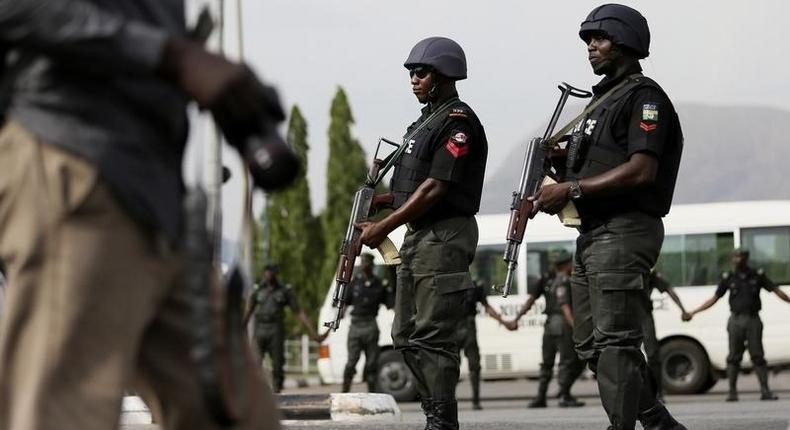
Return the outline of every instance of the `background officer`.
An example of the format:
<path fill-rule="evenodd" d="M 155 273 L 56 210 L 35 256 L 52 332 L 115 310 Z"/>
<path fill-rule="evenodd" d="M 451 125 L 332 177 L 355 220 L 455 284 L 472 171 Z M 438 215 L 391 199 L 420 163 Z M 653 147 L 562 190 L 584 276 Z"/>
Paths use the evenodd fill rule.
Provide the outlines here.
<path fill-rule="evenodd" d="M 674 289 L 654 268 L 651 270 L 645 295 L 646 303 L 646 307 L 650 310 L 643 322 L 644 347 L 648 366 L 656 383 L 657 395 L 660 400 L 663 400 L 663 375 L 660 354 L 660 346 L 656 335 L 655 326 L 653 315 L 653 303 L 651 298 L 652 292 L 655 289 L 662 293 L 666 293 L 680 309 L 682 313 L 682 317 L 685 321 L 689 316 Z"/>
<path fill-rule="evenodd" d="M 272 368 L 272 387 L 274 392 L 278 393 L 282 390 L 284 381 L 285 349 L 285 343 L 286 335 L 284 325 L 284 311 L 287 306 L 296 314 L 311 338 L 319 343 L 326 337 L 326 333 L 319 337 L 314 330 L 314 326 L 308 317 L 299 306 L 295 295 L 289 286 L 285 286 L 277 280 L 277 265 L 268 262 L 264 267 L 262 282 L 256 285 L 252 293 L 248 309 L 244 319 L 245 325 L 251 316 L 254 316 L 254 326 L 253 335 L 262 361 L 267 353 L 270 357 Z"/>
<path fill-rule="evenodd" d="M 420 103 L 425 104 L 420 117 L 407 130 L 403 143 L 408 146 L 396 165 L 391 184 L 395 210 L 379 222 L 360 224 L 362 242 L 374 248 L 396 227 L 406 223 L 407 230 L 401 250 L 402 261 L 397 274 L 395 314 L 392 330 L 393 344 L 402 354 L 407 365 L 413 373 L 429 427 L 433 429 L 458 429 L 455 392 L 459 374 L 459 340 L 456 332 L 464 317 L 463 304 L 467 289 L 474 288 L 468 268 L 475 254 L 478 237 L 477 225 L 474 216 L 479 209 L 488 145 L 483 127 L 470 107 L 458 99 L 455 81 L 467 78 L 466 58 L 462 48 L 454 41 L 441 37 L 431 37 L 416 43 L 404 64 L 410 74 L 412 91 Z"/>
<path fill-rule="evenodd" d="M 349 392 L 353 378 L 356 372 L 356 365 L 362 352 L 365 351 L 365 364 L 363 378 L 367 382 L 368 392 L 375 392 L 378 369 L 378 359 L 380 351 L 379 342 L 379 330 L 376 320 L 379 308 L 382 304 L 391 309 L 392 304 L 390 299 L 391 295 L 384 284 L 373 272 L 373 254 L 366 253 L 361 256 L 360 270 L 354 275 L 348 290 L 346 302 L 351 308 L 351 323 L 347 340 L 348 360 L 344 370 L 342 392 Z"/>
<path fill-rule="evenodd" d="M 648 56 L 650 35 L 646 19 L 636 10 L 623 5 L 607 4 L 593 10 L 581 25 L 579 35 L 587 45 L 586 55 L 595 74 L 605 76 L 593 89 L 593 103 L 599 102 L 574 129 L 563 182 L 543 187 L 533 197 L 536 201 L 535 209 L 555 214 L 573 198 L 582 220 L 576 250 L 572 281 L 574 309 L 574 338 L 577 351 L 597 375 L 599 392 L 613 429 L 634 429 L 636 416 L 647 429 L 682 429 L 657 398 L 656 388 L 641 351 L 643 320 L 649 316 L 644 297 L 649 272 L 656 262 L 664 237 L 662 218 L 669 210 L 676 180 L 682 148 L 682 135 L 680 124 L 670 99 L 657 83 L 642 75 L 639 60 Z"/>
<path fill-rule="evenodd" d="M 474 288 L 466 290 L 467 296 L 464 303 L 465 311 L 466 315 L 463 322 L 460 326 L 458 332 L 461 348 L 467 358 L 470 382 L 472 390 L 472 406 L 474 410 L 481 410 L 480 397 L 480 354 L 477 339 L 476 321 L 477 313 L 477 303 L 482 304 L 487 314 L 502 324 L 504 324 L 500 315 L 487 301 L 487 292 L 483 283 L 480 281 L 474 284 Z"/>
<path fill-rule="evenodd" d="M 736 248 L 732 255 L 733 271 L 724 272 L 714 295 L 691 313 L 685 320 L 690 320 L 694 315 L 711 307 L 728 292 L 731 312 L 727 326 L 729 337 L 729 353 L 727 359 L 727 373 L 729 384 L 729 392 L 726 401 L 738 401 L 737 380 L 744 351 L 747 347 L 761 388 L 761 400 L 776 400 L 777 396 L 772 393 L 768 385 L 768 371 L 763 348 L 762 337 L 763 325 L 759 315 L 761 307 L 760 293 L 761 289 L 773 292 L 784 301 L 790 303 L 790 298 L 767 277 L 762 269 L 755 270 L 748 265 L 749 251 L 741 248 Z"/>
<path fill-rule="evenodd" d="M 572 254 L 563 248 L 550 252 L 550 262 L 553 266 L 554 276 L 546 282 L 537 283 L 539 289 L 530 293 L 527 301 L 514 319 L 505 325 L 511 330 L 517 330 L 519 318 L 527 313 L 541 295 L 545 296 L 546 304 L 544 312 L 547 316 L 542 341 L 542 359 L 538 392 L 536 398 L 528 404 L 528 408 L 545 408 L 548 386 L 553 374 L 554 363 L 558 351 L 560 357 L 558 378 L 559 386 L 559 407 L 580 407 L 585 405 L 570 394 L 571 387 L 584 370 L 584 363 L 575 352 L 573 344 L 573 317 L 570 279 L 572 268 Z"/>

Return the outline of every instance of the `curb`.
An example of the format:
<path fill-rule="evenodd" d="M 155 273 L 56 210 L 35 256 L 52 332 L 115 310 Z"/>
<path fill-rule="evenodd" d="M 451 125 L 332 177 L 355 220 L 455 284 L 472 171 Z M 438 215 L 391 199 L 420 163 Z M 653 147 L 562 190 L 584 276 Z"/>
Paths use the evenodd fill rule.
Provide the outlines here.
<path fill-rule="evenodd" d="M 332 393 L 330 394 L 308 395 L 278 395 L 277 399 L 284 419 L 290 421 L 302 421 L 306 420 L 315 421 L 327 420 L 349 422 L 361 421 L 370 422 L 401 422 L 401 412 L 393 397 L 389 394 L 371 393 Z"/>

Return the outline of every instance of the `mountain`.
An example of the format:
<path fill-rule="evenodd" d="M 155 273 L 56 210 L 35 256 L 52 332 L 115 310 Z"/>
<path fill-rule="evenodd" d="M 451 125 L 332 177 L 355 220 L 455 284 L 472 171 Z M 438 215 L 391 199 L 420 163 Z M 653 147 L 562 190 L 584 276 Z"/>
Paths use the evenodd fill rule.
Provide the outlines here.
<path fill-rule="evenodd" d="M 753 200 L 790 199 L 790 181 L 787 176 L 790 166 L 790 112 L 774 108 L 737 106 L 727 107 L 696 104 L 679 104 L 677 108 L 685 138 L 683 154 L 673 204 Z M 509 210 L 512 192 L 518 185 L 526 145 L 526 141 L 521 145 L 517 146 L 497 169 L 488 168 L 481 205 L 481 213 L 503 213 Z M 559 124 L 563 125 L 573 117 L 568 112 L 579 112 L 582 108 L 570 106 Z M 542 135 L 542 130 L 532 135 Z"/>

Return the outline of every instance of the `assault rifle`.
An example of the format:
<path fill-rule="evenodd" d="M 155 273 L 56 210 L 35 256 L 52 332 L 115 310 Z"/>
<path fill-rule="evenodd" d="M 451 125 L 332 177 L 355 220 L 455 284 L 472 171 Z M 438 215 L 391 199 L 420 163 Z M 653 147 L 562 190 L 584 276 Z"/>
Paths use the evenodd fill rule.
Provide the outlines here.
<path fill-rule="evenodd" d="M 507 297 L 511 289 L 521 243 L 522 243 L 527 223 L 533 209 L 534 203 L 528 198 L 534 195 L 545 181 L 553 181 L 551 171 L 551 158 L 559 153 L 560 149 L 557 145 L 567 130 L 567 126 L 558 135 L 551 136 L 569 97 L 587 98 L 592 97 L 591 93 L 574 87 L 563 82 L 558 87 L 561 94 L 543 137 L 534 137 L 528 144 L 522 169 L 518 191 L 514 191 L 507 233 L 507 243 L 504 255 L 504 260 L 507 265 L 507 272 L 503 289 L 503 297 Z"/>
<path fill-rule="evenodd" d="M 348 226 L 346 233 L 341 245 L 340 254 L 335 277 L 335 288 L 333 293 L 332 306 L 338 309 L 334 320 L 323 323 L 331 330 L 336 331 L 343 314 L 346 302 L 346 289 L 351 280 L 356 259 L 360 255 L 362 244 L 360 240 L 362 231 L 355 225 L 367 221 L 373 213 L 381 207 L 392 205 L 392 194 L 375 196 L 375 189 L 403 152 L 407 145 L 400 145 L 382 137 L 378 142 L 374 158 L 363 185 L 355 194 Z M 400 264 L 400 259 L 397 248 L 387 237 L 378 249 L 387 265 Z M 382 142 L 398 148 L 383 160 L 377 158 Z"/>

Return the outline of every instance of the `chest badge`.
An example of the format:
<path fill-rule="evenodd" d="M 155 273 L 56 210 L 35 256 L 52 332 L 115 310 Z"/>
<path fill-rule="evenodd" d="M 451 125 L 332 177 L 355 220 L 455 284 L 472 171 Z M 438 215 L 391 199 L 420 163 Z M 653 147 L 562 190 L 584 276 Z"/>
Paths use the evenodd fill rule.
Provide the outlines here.
<path fill-rule="evenodd" d="M 411 154 L 413 150 L 415 142 L 415 141 L 416 140 L 412 139 L 408 142 L 407 147 L 404 152 L 408 154 Z"/>
<path fill-rule="evenodd" d="M 589 136 L 591 136 L 596 126 L 598 121 L 596 120 L 588 119 L 585 124 L 585 126 L 584 133 Z"/>

